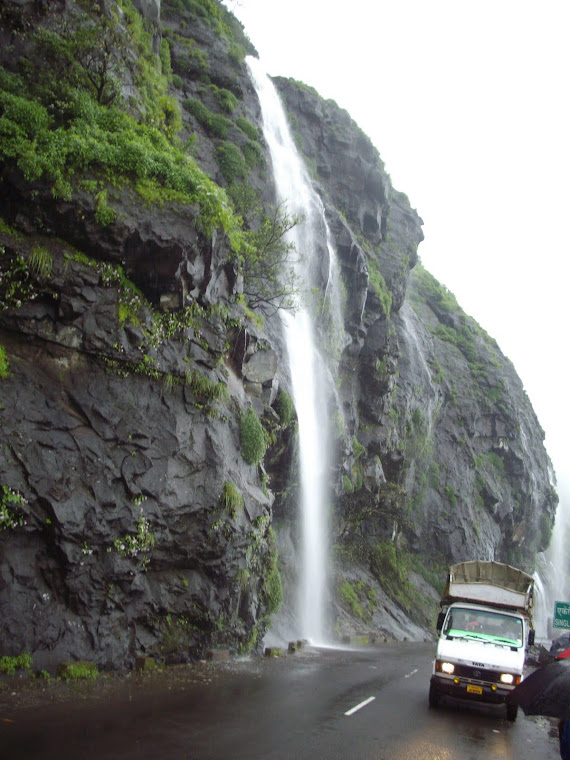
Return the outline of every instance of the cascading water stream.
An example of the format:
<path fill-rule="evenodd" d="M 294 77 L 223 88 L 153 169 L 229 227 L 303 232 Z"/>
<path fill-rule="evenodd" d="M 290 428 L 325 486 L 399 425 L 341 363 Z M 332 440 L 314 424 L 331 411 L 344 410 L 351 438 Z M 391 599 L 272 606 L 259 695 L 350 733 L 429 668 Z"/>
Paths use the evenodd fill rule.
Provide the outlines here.
<path fill-rule="evenodd" d="M 300 300 L 295 313 L 281 312 L 288 353 L 293 396 L 298 418 L 301 498 L 301 558 L 299 598 L 299 622 L 302 636 L 314 643 L 325 643 L 325 610 L 328 548 L 329 462 L 329 429 L 327 403 L 331 377 L 322 357 L 317 350 L 315 326 L 308 310 Z M 295 267 L 302 287 L 308 291 L 320 282 L 330 305 L 333 326 L 343 335 L 340 316 L 336 264 L 322 202 L 314 190 L 294 144 L 280 99 L 273 84 L 256 59 L 248 58 L 247 63 L 261 104 L 265 139 L 269 148 L 279 203 L 285 204 L 288 215 L 296 215 L 302 219 L 288 234 L 298 257 Z M 329 259 L 323 272 L 323 253 Z"/>
<path fill-rule="evenodd" d="M 570 556 L 567 548 L 568 538 L 570 534 L 570 482 L 559 482 L 557 488 L 559 501 L 554 528 L 550 545 L 546 551 L 538 556 L 535 577 L 538 602 L 535 612 L 535 618 L 537 637 L 546 640 L 556 638 L 566 631 L 552 628 L 554 605 L 555 601 L 570 602 Z"/>
<path fill-rule="evenodd" d="M 534 605 L 533 614 L 536 637 L 538 641 L 547 640 L 548 636 L 549 594 L 543 583 L 541 573 L 544 568 L 539 566 L 533 577 L 535 581 L 534 598 Z"/>

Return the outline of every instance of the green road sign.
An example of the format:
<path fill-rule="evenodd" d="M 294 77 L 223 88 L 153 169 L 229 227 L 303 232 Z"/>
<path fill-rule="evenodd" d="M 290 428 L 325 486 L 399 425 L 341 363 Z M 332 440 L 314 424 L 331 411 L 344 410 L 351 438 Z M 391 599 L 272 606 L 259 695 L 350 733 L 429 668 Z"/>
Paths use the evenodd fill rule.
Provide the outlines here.
<path fill-rule="evenodd" d="M 557 628 L 570 629 L 570 603 L 556 601 L 554 609 L 553 628 Z"/>

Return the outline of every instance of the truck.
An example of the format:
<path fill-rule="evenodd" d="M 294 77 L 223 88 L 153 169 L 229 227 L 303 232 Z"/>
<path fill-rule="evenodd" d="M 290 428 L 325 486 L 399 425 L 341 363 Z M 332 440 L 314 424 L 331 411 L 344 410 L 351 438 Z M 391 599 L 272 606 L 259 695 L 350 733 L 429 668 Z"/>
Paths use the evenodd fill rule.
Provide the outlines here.
<path fill-rule="evenodd" d="M 494 561 L 473 560 L 450 566 L 436 626 L 438 638 L 429 691 L 429 707 L 437 707 L 443 696 L 506 706 L 507 720 L 516 721 L 518 707 L 508 701 L 509 693 L 522 681 L 527 649 L 535 642 L 532 618 L 534 579 L 528 574 L 509 565 Z"/>

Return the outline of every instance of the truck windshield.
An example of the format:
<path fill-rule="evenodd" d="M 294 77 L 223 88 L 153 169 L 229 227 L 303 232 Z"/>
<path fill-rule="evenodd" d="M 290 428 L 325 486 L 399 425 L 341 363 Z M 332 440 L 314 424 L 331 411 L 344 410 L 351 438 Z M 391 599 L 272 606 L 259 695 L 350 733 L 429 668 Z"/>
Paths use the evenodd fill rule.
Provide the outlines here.
<path fill-rule="evenodd" d="M 523 645 L 523 638 L 522 619 L 506 614 L 466 608 L 457 608 L 450 609 L 443 631 L 447 636 L 468 637 L 473 637 L 519 647 Z"/>

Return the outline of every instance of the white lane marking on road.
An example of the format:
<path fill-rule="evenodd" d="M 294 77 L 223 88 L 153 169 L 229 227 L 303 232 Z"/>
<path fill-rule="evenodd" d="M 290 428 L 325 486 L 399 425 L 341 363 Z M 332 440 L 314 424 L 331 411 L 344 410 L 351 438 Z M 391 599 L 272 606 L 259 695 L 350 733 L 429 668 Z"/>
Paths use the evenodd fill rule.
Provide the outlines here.
<path fill-rule="evenodd" d="M 344 713 L 345 716 L 349 716 L 351 715 L 365 706 L 376 699 L 373 695 L 367 699 L 352 708 Z"/>
<path fill-rule="evenodd" d="M 417 668 L 412 671 L 404 676 L 404 678 L 408 678 L 412 676 L 413 675 L 418 672 L 418 670 Z"/>

